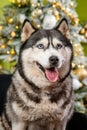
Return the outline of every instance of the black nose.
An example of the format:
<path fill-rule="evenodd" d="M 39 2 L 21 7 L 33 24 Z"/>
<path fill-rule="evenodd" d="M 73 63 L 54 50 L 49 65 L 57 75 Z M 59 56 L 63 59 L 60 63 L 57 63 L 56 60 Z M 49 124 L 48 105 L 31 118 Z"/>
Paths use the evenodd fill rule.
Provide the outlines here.
<path fill-rule="evenodd" d="M 59 61 L 58 57 L 56 56 L 51 56 L 49 59 L 50 64 L 53 65 L 57 65 Z"/>

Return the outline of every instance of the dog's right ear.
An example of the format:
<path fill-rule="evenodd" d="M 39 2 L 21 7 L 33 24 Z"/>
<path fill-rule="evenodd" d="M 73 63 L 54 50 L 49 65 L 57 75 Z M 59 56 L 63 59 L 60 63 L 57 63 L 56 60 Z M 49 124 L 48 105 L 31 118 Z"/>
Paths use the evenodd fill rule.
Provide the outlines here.
<path fill-rule="evenodd" d="M 35 29 L 32 25 L 28 19 L 25 19 L 23 24 L 21 36 L 21 41 L 24 43 L 31 35 L 35 30 Z"/>
<path fill-rule="evenodd" d="M 70 39 L 70 35 L 68 23 L 66 18 L 63 18 L 60 22 L 56 28 L 58 30 L 67 38 Z"/>

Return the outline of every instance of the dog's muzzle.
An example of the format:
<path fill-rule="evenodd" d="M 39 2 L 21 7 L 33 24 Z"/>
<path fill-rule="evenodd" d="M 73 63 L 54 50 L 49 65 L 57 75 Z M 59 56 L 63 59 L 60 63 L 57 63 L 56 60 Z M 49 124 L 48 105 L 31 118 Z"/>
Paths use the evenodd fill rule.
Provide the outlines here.
<path fill-rule="evenodd" d="M 59 77 L 59 73 L 57 68 L 59 63 L 59 60 L 57 56 L 51 56 L 49 59 L 49 68 L 45 68 L 40 64 L 37 62 L 36 63 L 40 69 L 44 72 L 47 79 L 51 82 L 56 82 L 57 81 Z"/>
<path fill-rule="evenodd" d="M 57 56 L 51 56 L 49 59 L 50 67 L 57 67 L 59 63 L 59 60 Z"/>

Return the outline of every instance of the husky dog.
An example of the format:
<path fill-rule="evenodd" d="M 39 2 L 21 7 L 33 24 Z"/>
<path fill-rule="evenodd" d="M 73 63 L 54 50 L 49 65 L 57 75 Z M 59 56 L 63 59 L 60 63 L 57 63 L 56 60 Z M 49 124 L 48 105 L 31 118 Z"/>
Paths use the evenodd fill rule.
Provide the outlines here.
<path fill-rule="evenodd" d="M 60 21 L 60 22 L 56 28 L 50 30 L 38 29 L 38 30 L 34 28 L 28 20 L 25 20 L 23 26 L 21 37 L 22 43 L 22 45 L 20 49 L 19 58 L 17 68 L 12 77 L 12 82 L 8 90 L 7 94 L 7 98 L 4 111 L 3 112 L 1 117 L 0 118 L 1 122 L 0 123 L 0 130 L 54 130 L 65 130 L 66 126 L 67 123 L 71 116 L 73 112 L 73 95 L 72 82 L 72 78 L 70 74 L 71 70 L 71 64 L 73 57 L 73 50 L 71 42 L 70 44 L 69 29 L 68 24 L 66 19 L 65 18 Z"/>

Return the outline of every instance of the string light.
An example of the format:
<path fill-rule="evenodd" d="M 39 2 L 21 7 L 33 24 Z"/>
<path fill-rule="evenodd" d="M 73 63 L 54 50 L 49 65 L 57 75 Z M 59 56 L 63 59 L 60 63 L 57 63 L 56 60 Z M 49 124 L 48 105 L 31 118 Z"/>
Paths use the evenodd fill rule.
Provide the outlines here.
<path fill-rule="evenodd" d="M 16 25 L 16 27 L 14 28 L 18 29 L 20 27 Z"/>
<path fill-rule="evenodd" d="M 0 25 L 0 31 L 4 28 L 2 27 L 4 26 Z"/>
<path fill-rule="evenodd" d="M 57 22 L 60 18 L 58 11 L 55 11 L 54 13 L 54 17 L 55 15 Z"/>
<path fill-rule="evenodd" d="M 6 44 L 2 44 L 1 46 L 0 44 L 0 48 L 4 49 L 5 47 L 6 49 Z"/>
<path fill-rule="evenodd" d="M 74 3 L 72 1 L 70 4 L 70 7 L 73 7 L 74 5 Z"/>
<path fill-rule="evenodd" d="M 10 54 L 10 51 L 5 52 L 8 54 Z"/>
<path fill-rule="evenodd" d="M 16 36 L 16 34 L 13 30 L 13 32 L 11 32 L 11 36 L 14 37 Z"/>

